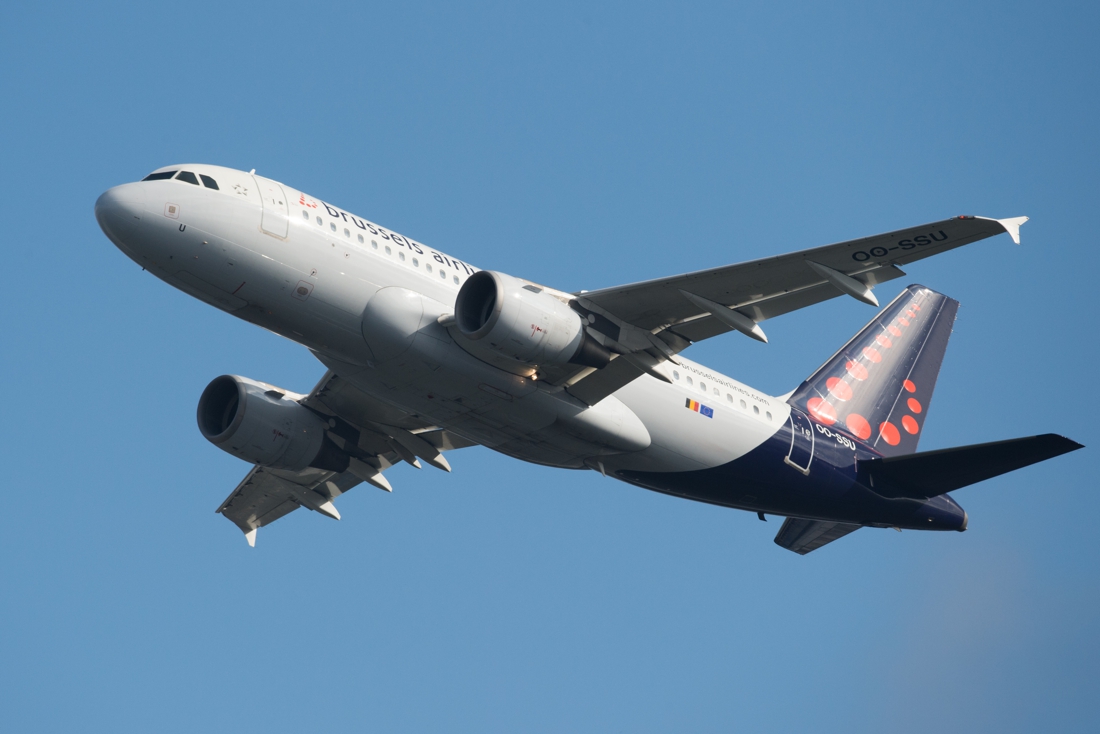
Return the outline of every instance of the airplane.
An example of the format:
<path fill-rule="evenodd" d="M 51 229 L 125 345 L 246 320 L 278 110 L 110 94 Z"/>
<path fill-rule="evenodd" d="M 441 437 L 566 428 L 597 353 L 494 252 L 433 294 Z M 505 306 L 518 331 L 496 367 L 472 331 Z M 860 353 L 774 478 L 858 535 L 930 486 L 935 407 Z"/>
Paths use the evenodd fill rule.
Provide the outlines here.
<path fill-rule="evenodd" d="M 197 406 L 198 430 L 214 445 L 254 466 L 216 510 L 237 525 L 253 547 L 258 529 L 301 507 L 340 520 L 334 500 L 361 482 L 392 492 L 386 470 L 400 463 L 452 471 L 445 453 L 478 444 L 523 461 L 566 469 L 591 470 L 638 487 L 700 502 L 785 518 L 774 543 L 804 555 L 863 527 L 964 532 L 969 516 L 950 495 L 952 491 L 1083 447 L 1066 437 L 1050 434 L 923 452 L 917 449 L 959 302 L 922 285 L 909 285 L 805 381 L 785 395 L 771 396 L 683 356 L 692 343 L 734 331 L 766 343 L 761 322 L 844 294 L 878 308 L 873 288 L 904 276 L 901 266 L 1005 232 L 1018 244 L 1025 217 L 999 219 L 965 215 L 873 236 L 733 265 L 574 294 L 516 276 L 480 268 L 257 173 L 200 163 L 160 167 L 145 178 L 108 189 L 95 202 L 95 218 L 110 241 L 146 271 L 203 302 L 304 345 L 328 370 L 307 395 L 237 375 L 219 375 L 204 389 Z"/>

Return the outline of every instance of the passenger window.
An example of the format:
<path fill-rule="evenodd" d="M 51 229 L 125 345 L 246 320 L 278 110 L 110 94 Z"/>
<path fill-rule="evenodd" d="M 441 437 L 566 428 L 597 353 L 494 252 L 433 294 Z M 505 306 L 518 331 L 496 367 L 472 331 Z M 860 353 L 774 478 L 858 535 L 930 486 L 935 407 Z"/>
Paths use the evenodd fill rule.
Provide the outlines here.
<path fill-rule="evenodd" d="M 307 221 L 309 220 L 309 216 L 310 216 L 308 211 L 303 210 L 302 215 L 303 213 L 303 218 Z"/>
<path fill-rule="evenodd" d="M 316 219 L 316 224 L 319 226 L 323 226 L 323 222 L 321 217 L 317 216 Z"/>
<path fill-rule="evenodd" d="M 204 185 L 208 188 L 219 190 L 219 188 L 216 182 L 212 177 L 202 174 L 199 175 Z"/>
<path fill-rule="evenodd" d="M 459 282 L 459 278 L 457 275 L 453 277 L 453 280 L 454 284 L 458 284 Z"/>
<path fill-rule="evenodd" d="M 376 250 L 378 249 L 378 245 L 376 241 L 372 240 L 371 245 L 372 243 L 372 248 Z"/>
<path fill-rule="evenodd" d="M 760 413 L 760 411 L 759 406 L 755 406 L 754 404 L 753 409 L 754 414 L 759 415 Z"/>
<path fill-rule="evenodd" d="M 419 262 L 417 258 L 413 258 L 412 261 L 413 266 L 415 267 L 419 267 Z"/>
<path fill-rule="evenodd" d="M 713 394 L 717 396 L 720 395 L 720 390 L 716 387 L 714 388 L 713 389 Z"/>
<path fill-rule="evenodd" d="M 392 254 L 391 247 L 387 245 L 386 247 L 385 245 L 385 253 L 388 255 Z"/>
<path fill-rule="evenodd" d="M 402 251 L 400 252 L 399 253 L 399 260 L 404 261 L 405 261 L 406 257 L 404 252 Z"/>
<path fill-rule="evenodd" d="M 767 420 L 771 421 L 772 419 L 772 415 L 770 412 L 766 412 L 766 416 Z"/>
<path fill-rule="evenodd" d="M 745 400 L 741 399 L 743 400 L 740 400 L 740 407 L 743 409 L 747 409 L 747 405 Z"/>
<path fill-rule="evenodd" d="M 350 232 L 346 227 L 344 230 L 345 237 L 350 239 Z"/>
<path fill-rule="evenodd" d="M 700 390 L 705 393 L 707 389 L 705 383 L 701 381 L 700 380 L 699 386 Z"/>
<path fill-rule="evenodd" d="M 432 268 L 431 264 L 426 264 L 426 269 L 428 273 L 432 272 Z"/>
<path fill-rule="evenodd" d="M 439 272 L 441 279 L 446 279 L 447 275 L 445 271 L 441 269 Z"/>
<path fill-rule="evenodd" d="M 693 385 L 693 381 L 692 377 L 688 376 L 686 378 L 686 384 L 690 386 Z"/>
<path fill-rule="evenodd" d="M 726 398 L 727 396 L 727 400 L 729 403 L 733 403 L 734 401 L 732 394 L 727 393 Z"/>
<path fill-rule="evenodd" d="M 679 380 L 680 379 L 680 375 L 678 371 L 674 370 L 673 372 L 673 376 L 675 380 Z"/>
<path fill-rule="evenodd" d="M 142 180 L 144 181 L 163 180 L 172 178 L 176 173 L 177 171 L 174 170 L 170 171 L 165 171 L 152 173 L 150 174 Z"/>
<path fill-rule="evenodd" d="M 337 230 L 336 224 L 334 223 L 330 223 L 330 228 L 332 232 L 336 232 Z"/>
<path fill-rule="evenodd" d="M 358 234 L 357 239 L 358 237 L 358 241 L 360 244 L 364 244 L 365 242 L 364 238 L 362 234 Z"/>
<path fill-rule="evenodd" d="M 181 181 L 187 182 L 197 186 L 200 184 L 197 178 L 194 173 L 187 171 L 182 171 L 177 175 L 176 180 Z"/>

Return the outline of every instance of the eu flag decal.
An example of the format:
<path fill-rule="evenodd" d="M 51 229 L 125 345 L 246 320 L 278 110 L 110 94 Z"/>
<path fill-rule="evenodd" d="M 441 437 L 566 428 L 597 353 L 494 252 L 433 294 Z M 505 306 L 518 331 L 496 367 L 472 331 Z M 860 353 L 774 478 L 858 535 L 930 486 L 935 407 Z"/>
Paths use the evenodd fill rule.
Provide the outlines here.
<path fill-rule="evenodd" d="M 699 413 L 704 416 L 709 418 L 713 418 L 714 413 L 713 409 L 689 398 L 686 401 L 685 407 Z"/>

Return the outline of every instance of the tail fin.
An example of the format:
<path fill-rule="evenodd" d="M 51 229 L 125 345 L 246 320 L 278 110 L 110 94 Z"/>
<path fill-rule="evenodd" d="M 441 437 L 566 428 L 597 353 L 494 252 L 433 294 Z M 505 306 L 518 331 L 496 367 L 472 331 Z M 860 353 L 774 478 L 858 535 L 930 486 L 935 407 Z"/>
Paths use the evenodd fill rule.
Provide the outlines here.
<path fill-rule="evenodd" d="M 907 288 L 791 395 L 787 402 L 827 425 L 838 425 L 886 456 L 909 454 L 916 450 L 958 307 L 957 301 L 919 285 L 912 285 Z"/>

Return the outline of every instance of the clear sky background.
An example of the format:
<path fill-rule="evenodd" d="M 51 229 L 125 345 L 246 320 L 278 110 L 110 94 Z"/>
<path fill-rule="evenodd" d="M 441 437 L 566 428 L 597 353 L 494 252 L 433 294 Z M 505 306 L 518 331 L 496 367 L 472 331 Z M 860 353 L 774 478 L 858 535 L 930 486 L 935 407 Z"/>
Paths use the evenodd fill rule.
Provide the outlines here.
<path fill-rule="evenodd" d="M 591 731 L 1095 732 L 1100 726 L 1100 546 L 1097 542 L 1096 309 L 1100 12 L 1093 3 L 952 3 L 876 3 L 467 3 L 457 4 L 15 3 L 0 17 L 3 255 L 3 463 L 7 501 L 0 513 L 0 729 L 8 732 Z M 455 473 L 394 468 L 392 496 L 365 485 L 340 498 L 341 523 L 302 510 L 260 532 L 255 550 L 215 509 L 249 468 L 202 439 L 193 414 L 203 386 L 216 375 L 235 372 L 305 393 L 325 371 L 304 349 L 178 293 L 129 261 L 98 229 L 91 209 L 101 191 L 181 161 L 254 169 L 473 263 L 569 290 L 590 289 L 776 254 L 963 214 L 1030 217 L 1019 248 L 1005 235 L 916 264 L 878 294 L 886 302 L 911 281 L 948 293 L 962 303 L 921 448 L 930 449 L 1049 432 L 1067 434 L 1090 448 L 954 494 L 971 515 L 968 533 L 861 531 L 803 558 L 772 544 L 779 521 L 646 492 L 590 473 L 543 469 L 474 448 L 449 455 Z M 768 322 L 768 346 L 731 334 L 691 348 L 689 356 L 774 395 L 792 389 L 874 314 L 868 306 L 840 299 Z"/>

